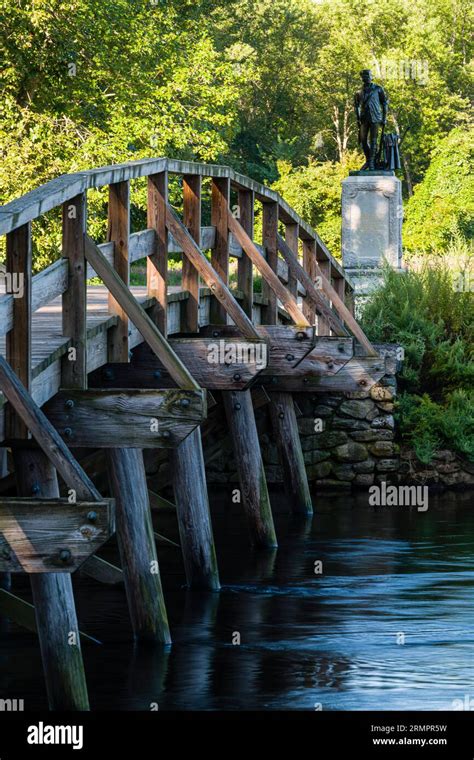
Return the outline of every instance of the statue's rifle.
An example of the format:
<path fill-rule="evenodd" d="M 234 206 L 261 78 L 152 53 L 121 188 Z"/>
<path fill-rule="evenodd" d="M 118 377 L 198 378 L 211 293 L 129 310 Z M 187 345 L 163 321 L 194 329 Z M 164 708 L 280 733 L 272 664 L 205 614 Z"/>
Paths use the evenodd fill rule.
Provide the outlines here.
<path fill-rule="evenodd" d="M 376 160 L 379 165 L 381 163 L 382 153 L 383 144 L 385 129 L 385 121 L 382 125 L 382 127 L 381 134 L 379 147 Z"/>

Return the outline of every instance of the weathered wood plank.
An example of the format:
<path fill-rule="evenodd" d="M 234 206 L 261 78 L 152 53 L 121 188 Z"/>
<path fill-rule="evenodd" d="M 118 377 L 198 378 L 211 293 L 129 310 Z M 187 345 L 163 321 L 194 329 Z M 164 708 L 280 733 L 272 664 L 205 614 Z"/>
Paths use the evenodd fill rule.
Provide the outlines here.
<path fill-rule="evenodd" d="M 128 180 L 117 183 L 111 184 L 109 188 L 108 221 L 108 230 L 107 239 L 114 244 L 114 262 L 113 267 L 117 275 L 128 288 L 130 277 L 129 248 L 130 220 L 130 193 Z M 111 290 L 108 299 L 109 312 L 117 316 L 118 321 L 108 332 L 108 355 L 109 361 L 129 362 L 129 336 L 128 313 L 121 303 L 116 298 Z"/>
<path fill-rule="evenodd" d="M 71 339 L 71 347 L 73 351 L 65 355 L 62 364 L 62 377 L 64 384 L 70 387 L 85 387 L 87 380 L 87 321 L 86 264 L 84 250 L 84 239 L 86 227 L 86 195 L 82 193 L 63 205 L 62 218 L 62 252 L 68 263 L 68 286 L 62 296 L 62 324 L 63 334 Z"/>
<path fill-rule="evenodd" d="M 128 605 L 135 639 L 142 641 L 156 641 L 170 645 L 171 640 L 159 569 L 150 511 L 146 478 L 142 453 L 139 449 L 129 448 L 111 448 L 107 454 L 111 490 L 116 500 L 117 535 Z"/>
<path fill-rule="evenodd" d="M 270 415 L 284 473 L 284 485 L 291 502 L 291 508 L 294 513 L 307 515 L 313 512 L 311 497 L 305 466 L 303 453 L 301 445 L 293 399 L 290 393 L 278 392 L 270 392 Z"/>
<path fill-rule="evenodd" d="M 188 371 L 172 350 L 166 340 L 161 334 L 148 315 L 133 296 L 124 282 L 110 266 L 89 236 L 86 236 L 86 256 L 100 276 L 104 283 L 127 314 L 155 353 L 165 366 L 180 387 L 197 390 L 200 388 Z"/>
<path fill-rule="evenodd" d="M 306 374 L 302 377 L 284 376 L 275 376 L 275 381 L 272 383 L 270 378 L 260 375 L 256 382 L 263 385 L 269 390 L 296 392 L 342 392 L 367 391 L 386 374 L 384 362 L 380 357 L 353 357 L 335 374 L 317 374 L 313 376 Z"/>
<path fill-rule="evenodd" d="M 262 244 L 266 252 L 266 263 L 274 275 L 278 275 L 278 256 L 277 245 L 278 217 L 278 202 L 269 202 L 262 205 Z M 272 281 L 265 276 L 262 270 L 262 294 L 268 301 L 268 306 L 264 308 L 263 321 L 267 324 L 277 324 L 278 320 L 278 290 L 271 286 Z M 285 301 L 281 301 L 285 306 Z"/>
<path fill-rule="evenodd" d="M 354 338 L 341 338 L 317 336 L 314 347 L 298 364 L 292 371 L 292 377 L 314 376 L 327 375 L 333 375 L 340 371 L 345 364 L 354 356 Z"/>
<path fill-rule="evenodd" d="M 331 332 L 332 323 L 322 314 L 318 314 L 317 329 L 318 336 L 329 336 Z M 318 263 L 318 259 L 316 259 L 316 270 L 319 266 L 320 275 L 324 276 L 329 283 L 330 281 L 330 277 L 331 269 L 330 264 L 327 260 L 323 260 Z M 331 309 L 331 304 L 327 303 L 328 309 Z M 319 280 L 321 283 L 321 276 Z M 321 287 L 321 294 L 323 291 Z M 337 335 L 342 334 L 338 332 Z"/>
<path fill-rule="evenodd" d="M 303 261 L 303 269 L 308 276 L 310 281 L 314 284 L 316 277 L 316 268 L 315 264 L 316 258 L 316 241 L 314 240 L 302 239 Z M 305 288 L 305 296 L 303 300 L 303 312 L 311 324 L 316 324 L 316 303 L 315 299 L 308 296 L 308 292 Z"/>
<path fill-rule="evenodd" d="M 268 344 L 267 363 L 266 369 L 261 370 L 261 375 L 287 374 L 291 368 L 296 367 L 299 363 L 312 349 L 315 343 L 314 327 L 301 327 L 290 325 L 257 325 L 256 329 L 261 339 Z M 222 339 L 230 341 L 238 339 L 240 334 L 238 329 L 234 326 L 207 325 L 201 328 L 200 335 L 211 336 L 216 339 Z"/>
<path fill-rule="evenodd" d="M 17 293 L 13 300 L 13 320 L 12 329 L 6 334 L 6 356 L 9 364 L 21 383 L 29 389 L 31 385 L 31 329 L 32 299 L 31 286 L 32 258 L 31 225 L 27 223 L 7 235 L 6 246 L 6 269 L 12 281 L 6 283 Z M 17 415 L 12 407 L 7 410 L 6 427 L 9 435 L 18 438 L 28 438 L 28 431 L 21 419 Z"/>
<path fill-rule="evenodd" d="M 211 223 L 216 229 L 215 243 L 211 253 L 211 263 L 214 270 L 225 285 L 228 285 L 229 271 L 229 234 L 227 216 L 229 208 L 230 190 L 230 180 L 226 178 L 213 178 L 211 186 Z M 211 300 L 211 322 L 226 324 L 227 320 L 227 312 L 224 304 L 215 298 Z"/>
<path fill-rule="evenodd" d="M 251 239 L 229 210 L 229 227 L 239 241 L 244 251 L 250 258 L 270 287 L 275 296 L 279 298 L 288 313 L 297 325 L 309 326 L 309 322 L 300 310 L 294 298 L 280 281 L 277 275 L 260 253 Z"/>
<path fill-rule="evenodd" d="M 114 519 L 113 500 L 69 503 L 68 499 L 24 499 L 6 497 L 0 500 L 0 571 L 15 573 L 73 572 L 108 539 L 115 529 Z"/>
<path fill-rule="evenodd" d="M 251 342 L 236 338 L 221 341 L 210 338 L 189 338 L 169 339 L 170 345 L 186 366 L 202 388 L 219 390 L 244 389 L 267 364 L 267 346 L 265 342 Z M 92 373 L 89 377 L 89 387 L 106 388 L 125 388 L 162 389 L 175 387 L 175 383 L 162 364 L 146 345 L 142 344 L 134 350 L 130 365 L 107 364 Z"/>
<path fill-rule="evenodd" d="M 170 453 L 170 461 L 182 552 L 185 568 L 187 584 L 190 588 L 218 591 L 220 587 L 215 548 L 211 522 L 200 429 L 198 428 Z"/>
<path fill-rule="evenodd" d="M 285 242 L 298 260 L 299 230 L 299 225 L 293 222 L 285 224 Z M 298 279 L 295 272 L 288 266 L 288 281 L 287 288 L 292 295 L 296 297 L 298 293 Z"/>
<path fill-rule="evenodd" d="M 0 356 L 0 388 L 8 400 L 12 405 L 48 458 L 69 486 L 76 491 L 77 498 L 84 500 L 90 499 L 101 500 L 100 494 L 84 472 L 47 418 L 35 403 L 4 358 Z"/>
<path fill-rule="evenodd" d="M 199 328 L 199 272 L 187 256 L 183 256 L 182 263 L 182 289 L 189 292 L 189 298 L 184 302 L 181 319 L 181 330 L 186 333 L 197 332 Z M 201 248 L 201 177 L 197 175 L 183 175 L 183 222 L 199 248 Z"/>
<path fill-rule="evenodd" d="M 242 503 L 245 513 L 252 544 L 259 548 L 273 548 L 277 546 L 277 541 L 263 462 L 259 442 L 251 394 L 249 390 L 241 392 L 227 392 L 223 394 L 224 407 L 231 435 L 242 498 Z"/>
<path fill-rule="evenodd" d="M 156 303 L 149 312 L 149 316 L 165 338 L 167 334 L 167 302 L 168 236 L 166 225 L 166 205 L 168 198 L 168 173 L 164 171 L 148 178 L 148 193 L 147 216 L 148 227 L 155 231 L 153 246 L 153 251 L 147 259 L 147 294 L 156 299 Z"/>
<path fill-rule="evenodd" d="M 249 317 L 252 318 L 253 310 L 253 271 L 251 259 L 243 253 L 240 245 L 240 257 L 238 263 L 238 289 L 242 292 L 243 296 L 242 308 Z M 239 190 L 238 195 L 239 220 L 242 227 L 253 241 L 254 227 L 254 193 L 250 190 Z M 232 243 L 235 237 L 232 234 Z"/>
<path fill-rule="evenodd" d="M 86 391 L 72 390 L 61 391 L 44 406 L 43 411 L 61 436 L 72 446 L 81 447 L 94 446 L 100 448 L 128 447 L 147 448 L 174 448 L 198 425 L 202 422 L 206 415 L 205 391 L 159 390 L 132 389 L 122 390 L 90 389 Z"/>
<path fill-rule="evenodd" d="M 186 255 L 198 270 L 201 276 L 217 299 L 224 305 L 226 311 L 237 326 L 241 329 L 243 336 L 251 340 L 259 339 L 252 322 L 243 311 L 233 296 L 225 283 L 214 270 L 192 238 L 172 208 L 168 204 L 167 211 L 167 225 L 174 236 L 180 243 Z"/>

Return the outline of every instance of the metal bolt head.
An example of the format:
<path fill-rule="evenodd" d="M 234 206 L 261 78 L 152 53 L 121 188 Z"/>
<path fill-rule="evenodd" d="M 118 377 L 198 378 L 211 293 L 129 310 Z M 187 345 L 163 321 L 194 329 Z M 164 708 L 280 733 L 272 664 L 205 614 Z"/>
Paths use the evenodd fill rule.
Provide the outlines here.
<path fill-rule="evenodd" d="M 220 337 L 218 336 L 220 335 L 219 331 L 214 330 L 212 334 L 214 338 Z"/>
<path fill-rule="evenodd" d="M 234 406 L 234 409 L 238 411 L 239 410 L 241 409 L 241 405 L 240 403 L 236 403 Z"/>
<path fill-rule="evenodd" d="M 280 419 L 284 419 L 284 415 L 285 416 L 283 412 L 279 412 L 278 416 Z"/>
<path fill-rule="evenodd" d="M 289 361 L 294 361 L 294 355 L 289 353 L 289 354 L 286 355 L 286 359 Z"/>
<path fill-rule="evenodd" d="M 65 403 L 66 408 L 73 408 L 74 406 L 74 401 L 71 399 L 67 399 Z"/>
<path fill-rule="evenodd" d="M 338 351 L 342 353 L 343 351 L 344 353 L 345 346 L 344 348 L 344 344 L 339 344 L 338 347 Z"/>
<path fill-rule="evenodd" d="M 61 549 L 59 553 L 59 558 L 61 562 L 66 563 L 70 561 L 71 557 L 71 553 L 69 549 Z"/>
<path fill-rule="evenodd" d="M 239 382 L 241 379 L 241 375 L 239 373 L 235 373 L 233 377 L 233 378 L 235 382 Z"/>
<path fill-rule="evenodd" d="M 165 430 L 164 432 L 163 430 L 162 437 L 168 439 L 169 439 L 171 435 L 170 431 Z"/>
<path fill-rule="evenodd" d="M 303 378 L 303 383 L 306 384 L 309 382 L 309 379 L 306 377 Z"/>
<path fill-rule="evenodd" d="M 367 384 L 367 381 L 365 379 L 361 379 L 359 382 L 359 385 L 364 386 L 368 385 Z"/>
<path fill-rule="evenodd" d="M 97 519 L 97 513 L 94 511 L 89 511 L 87 515 L 87 520 L 91 522 L 95 522 Z"/>
<path fill-rule="evenodd" d="M 162 375 L 161 371 L 159 370 L 155 370 L 153 373 L 153 377 L 156 379 L 160 379 Z"/>
<path fill-rule="evenodd" d="M 296 340 L 301 341 L 305 339 L 306 337 L 306 333 L 302 331 L 298 331 L 295 336 L 295 338 Z"/>
<path fill-rule="evenodd" d="M 39 484 L 35 483 L 32 487 L 32 494 L 36 494 L 40 493 L 40 489 L 41 491 Z"/>
<path fill-rule="evenodd" d="M 72 436 L 72 428 L 68 427 L 64 429 L 64 435 L 69 438 L 70 437 Z"/>
<path fill-rule="evenodd" d="M 112 379 L 114 378 L 114 374 L 112 370 L 110 369 L 105 369 L 104 372 L 104 377 L 107 379 Z"/>
<path fill-rule="evenodd" d="M 271 383 L 273 384 L 277 384 L 278 382 L 278 381 L 277 377 L 273 376 L 271 379 Z"/>
<path fill-rule="evenodd" d="M 181 407 L 185 407 L 183 408 L 189 407 L 190 403 L 190 399 L 188 398 L 182 398 L 180 401 L 180 403 Z"/>
<path fill-rule="evenodd" d="M 328 369 L 330 369 L 330 370 L 334 368 L 334 366 L 333 362 L 328 362 L 327 365 Z"/>

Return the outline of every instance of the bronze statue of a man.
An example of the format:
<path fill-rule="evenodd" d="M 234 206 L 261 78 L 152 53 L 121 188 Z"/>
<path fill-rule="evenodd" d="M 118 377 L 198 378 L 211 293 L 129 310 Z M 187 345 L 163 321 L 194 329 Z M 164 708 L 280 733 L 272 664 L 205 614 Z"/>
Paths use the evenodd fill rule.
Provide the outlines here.
<path fill-rule="evenodd" d="M 363 88 L 355 94 L 354 103 L 355 111 L 359 129 L 359 142 L 362 146 L 367 161 L 361 169 L 374 170 L 377 150 L 378 133 L 381 125 L 385 125 L 388 107 L 388 99 L 383 88 L 372 81 L 372 75 L 370 70 L 365 69 L 359 73 L 363 81 Z"/>

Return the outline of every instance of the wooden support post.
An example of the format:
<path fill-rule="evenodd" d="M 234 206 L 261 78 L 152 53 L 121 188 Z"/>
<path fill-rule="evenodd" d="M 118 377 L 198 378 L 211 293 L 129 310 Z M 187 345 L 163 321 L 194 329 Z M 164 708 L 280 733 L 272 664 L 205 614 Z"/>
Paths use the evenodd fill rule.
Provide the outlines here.
<path fill-rule="evenodd" d="M 344 302 L 345 300 L 345 281 L 343 277 L 338 277 L 334 278 L 334 288 L 340 299 Z"/>
<path fill-rule="evenodd" d="M 68 286 L 62 297 L 62 318 L 63 334 L 71 339 L 73 352 L 68 351 L 62 360 L 61 375 L 63 387 L 87 388 L 87 352 L 86 297 L 86 264 L 84 251 L 86 223 L 86 196 L 84 192 L 63 204 L 62 229 L 62 255 L 68 259 Z"/>
<path fill-rule="evenodd" d="M 7 448 L 0 448 L 0 478 L 4 478 L 8 475 L 7 454 Z M 8 590 L 11 588 L 11 573 L 0 573 L 0 588 Z"/>
<path fill-rule="evenodd" d="M 51 710 L 71 711 L 88 710 L 89 706 L 85 676 L 80 643 L 80 638 L 72 587 L 71 575 L 67 573 L 38 573 L 30 577 L 49 705 Z M 20 496 L 34 496 L 40 498 L 55 498 L 60 497 L 56 471 L 43 452 L 37 449 L 22 448 L 13 451 L 18 492 Z"/>
<path fill-rule="evenodd" d="M 319 315 L 318 318 L 318 327 L 317 332 L 318 336 L 326 336 L 330 335 L 330 327 L 327 320 L 323 317 Z M 331 266 L 330 262 L 326 260 L 320 260 L 318 263 L 321 274 L 330 282 Z"/>
<path fill-rule="evenodd" d="M 11 276 L 12 287 L 15 283 L 23 289 L 22 297 L 13 298 L 13 328 L 6 335 L 6 359 L 13 371 L 24 386 L 29 389 L 31 382 L 31 299 L 32 295 L 31 236 L 31 226 L 28 222 L 7 235 L 6 244 L 6 265 L 7 273 Z M 24 423 L 15 413 L 14 409 L 10 406 L 7 412 L 6 422 L 7 436 L 11 438 L 28 438 L 28 430 Z"/>
<path fill-rule="evenodd" d="M 164 171 L 148 177 L 148 190 L 147 221 L 148 229 L 155 229 L 155 246 L 154 253 L 147 257 L 147 293 L 156 299 L 156 303 L 149 312 L 150 317 L 163 336 L 167 336 L 167 303 L 168 233 L 166 225 L 166 205 L 168 198 L 168 172 Z"/>
<path fill-rule="evenodd" d="M 272 423 L 283 468 L 285 488 L 291 501 L 293 513 L 309 515 L 313 512 L 310 492 L 299 434 L 293 399 L 291 393 L 281 392 L 269 394 L 271 399 L 270 412 Z"/>
<path fill-rule="evenodd" d="M 231 434 L 241 490 L 242 502 L 246 516 L 252 544 L 260 548 L 273 548 L 277 546 L 277 542 L 265 473 L 260 448 L 252 400 L 251 391 L 247 390 L 238 392 L 227 392 L 223 393 L 225 411 Z"/>
<path fill-rule="evenodd" d="M 212 267 L 224 283 L 228 284 L 229 262 L 228 216 L 230 193 L 230 180 L 226 178 L 212 178 L 211 205 L 211 223 L 216 229 L 215 244 L 211 256 Z M 227 314 L 225 308 L 216 298 L 211 298 L 211 324 L 227 324 Z"/>
<path fill-rule="evenodd" d="M 199 272 L 184 253 L 182 259 L 182 289 L 189 291 L 189 298 L 183 302 L 181 332 L 188 333 L 197 333 L 199 328 Z M 184 224 L 199 247 L 201 247 L 201 175 L 183 175 L 183 220 Z"/>
<path fill-rule="evenodd" d="M 298 259 L 299 228 L 299 223 L 289 223 L 285 225 L 285 239 L 289 247 Z M 297 299 L 298 293 L 298 281 L 294 273 L 288 267 L 288 279 L 287 288 Z"/>
<path fill-rule="evenodd" d="M 303 251 L 303 269 L 305 270 L 313 284 L 316 282 L 316 240 L 305 239 L 302 241 Z M 309 298 L 303 298 L 303 312 L 305 316 L 312 325 L 314 325 L 316 320 L 316 310 L 314 301 Z"/>
<path fill-rule="evenodd" d="M 278 258 L 277 244 L 278 222 L 278 202 L 273 202 L 263 203 L 263 207 L 262 222 L 263 226 L 262 235 L 262 243 L 266 251 L 267 256 L 266 261 L 273 272 L 277 274 Z M 262 279 L 262 294 L 268 301 L 268 306 L 264 306 L 262 323 L 273 325 L 278 323 L 277 315 L 278 313 L 278 300 L 277 295 L 265 279 Z"/>
<path fill-rule="evenodd" d="M 135 638 L 140 641 L 156 641 L 165 644 L 171 643 L 167 616 L 158 565 L 142 451 L 138 449 L 118 448 L 107 451 L 111 491 L 116 500 L 116 517 L 118 542 L 129 609 Z"/>
<path fill-rule="evenodd" d="M 200 431 L 195 429 L 175 450 L 170 452 L 170 464 L 173 475 L 173 483 L 181 543 L 188 588 L 218 591 L 220 587 L 215 549 L 209 507 L 204 461 Z"/>
<path fill-rule="evenodd" d="M 238 261 L 238 288 L 243 294 L 242 308 L 247 315 L 252 319 L 253 313 L 253 268 L 251 259 L 243 252 Z M 239 220 L 242 227 L 253 241 L 254 229 L 254 192 L 250 190 L 245 190 L 239 189 L 238 196 Z"/>
<path fill-rule="evenodd" d="M 128 288 L 129 282 L 129 218 L 130 214 L 129 203 L 129 181 L 124 181 L 109 185 L 108 230 L 108 241 L 114 242 L 114 269 Z M 108 330 L 108 358 L 109 362 L 120 361 L 129 361 L 129 329 L 127 313 L 113 295 L 109 292 L 109 311 L 118 316 L 118 324 Z"/>

